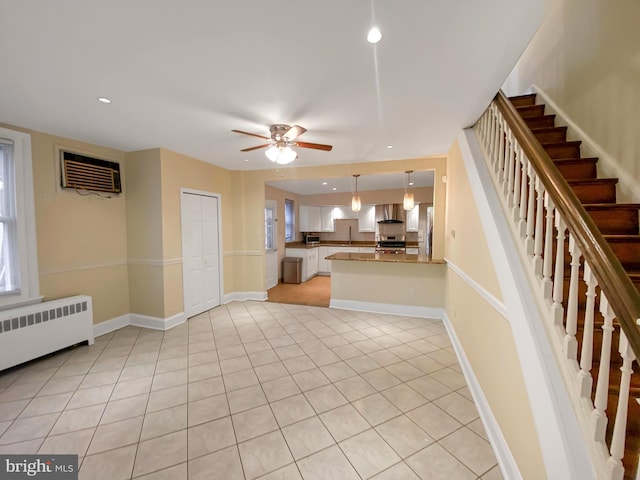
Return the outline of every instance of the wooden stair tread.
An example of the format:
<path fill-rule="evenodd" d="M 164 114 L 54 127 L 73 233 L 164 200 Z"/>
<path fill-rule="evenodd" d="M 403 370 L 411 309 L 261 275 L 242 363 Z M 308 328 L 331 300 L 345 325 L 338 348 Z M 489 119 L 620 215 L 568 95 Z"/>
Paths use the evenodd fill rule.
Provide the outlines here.
<path fill-rule="evenodd" d="M 553 142 L 541 143 L 541 144 L 544 148 L 551 147 L 575 146 L 580 146 L 582 142 L 580 141 L 565 141 L 561 142 Z"/>
<path fill-rule="evenodd" d="M 578 179 L 568 180 L 569 185 L 587 185 L 594 184 L 592 185 L 605 184 L 614 184 L 614 185 L 618 183 L 618 178 L 599 178 L 595 179 Z"/>
<path fill-rule="evenodd" d="M 554 163 L 568 163 L 566 164 L 573 163 L 597 163 L 599 159 L 596 157 L 571 157 L 567 158 L 562 158 L 552 159 Z"/>
<path fill-rule="evenodd" d="M 624 209 L 635 210 L 640 209 L 640 203 L 606 203 L 602 204 L 582 204 L 586 210 L 609 210 Z"/>
<path fill-rule="evenodd" d="M 517 106 L 515 107 L 518 112 L 521 116 L 523 118 L 535 117 L 544 115 L 545 105 L 526 105 L 524 106 Z"/>
<path fill-rule="evenodd" d="M 536 128 L 544 126 L 547 127 L 553 127 L 555 124 L 555 120 L 556 114 L 550 114 L 548 115 L 543 115 L 524 118 L 523 119 L 527 125 L 531 128 Z"/>

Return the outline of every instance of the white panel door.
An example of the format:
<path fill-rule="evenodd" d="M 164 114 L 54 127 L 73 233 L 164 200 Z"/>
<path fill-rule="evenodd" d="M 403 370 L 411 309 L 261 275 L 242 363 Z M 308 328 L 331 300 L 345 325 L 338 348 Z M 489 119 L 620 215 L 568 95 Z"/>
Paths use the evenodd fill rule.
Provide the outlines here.
<path fill-rule="evenodd" d="M 182 193 L 182 234 L 183 256 L 183 277 L 185 313 L 188 318 L 220 305 L 220 280 L 219 237 L 218 198 L 188 193 Z"/>
<path fill-rule="evenodd" d="M 202 206 L 202 235 L 203 241 L 202 248 L 204 264 L 203 271 L 203 291 L 205 310 L 208 310 L 220 305 L 220 286 L 219 273 L 220 269 L 219 260 L 219 240 L 218 197 L 201 196 Z"/>
<path fill-rule="evenodd" d="M 265 205 L 265 282 L 267 290 L 277 285 L 279 276 L 278 269 L 277 215 L 277 201 L 266 200 Z"/>

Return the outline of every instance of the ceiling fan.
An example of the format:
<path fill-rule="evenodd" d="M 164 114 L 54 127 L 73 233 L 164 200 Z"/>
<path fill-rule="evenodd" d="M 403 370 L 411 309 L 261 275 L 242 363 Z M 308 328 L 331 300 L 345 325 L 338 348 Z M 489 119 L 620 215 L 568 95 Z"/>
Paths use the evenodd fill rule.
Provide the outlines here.
<path fill-rule="evenodd" d="M 297 153 L 290 147 L 295 146 L 326 151 L 332 151 L 332 145 L 296 141 L 296 138 L 305 133 L 306 129 L 298 125 L 291 126 L 283 124 L 274 124 L 269 127 L 271 137 L 233 129 L 232 132 L 248 135 L 264 139 L 271 142 L 240 150 L 246 152 L 269 147 L 265 153 L 270 160 L 279 164 L 289 163 L 297 158 Z"/>

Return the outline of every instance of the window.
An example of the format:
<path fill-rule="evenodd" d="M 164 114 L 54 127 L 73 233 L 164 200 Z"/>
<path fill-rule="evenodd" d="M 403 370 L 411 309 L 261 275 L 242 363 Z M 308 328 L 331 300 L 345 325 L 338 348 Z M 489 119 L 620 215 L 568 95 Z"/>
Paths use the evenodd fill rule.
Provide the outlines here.
<path fill-rule="evenodd" d="M 265 250 L 277 250 L 277 238 L 276 217 L 276 213 L 277 203 L 274 201 L 267 200 L 265 210 Z"/>
<path fill-rule="evenodd" d="M 31 156 L 31 138 L 29 134 L 0 128 L 0 308 L 10 308 L 39 301 L 39 289 L 33 187 Z"/>
<path fill-rule="evenodd" d="M 0 139 L 0 294 L 14 293 L 19 289 L 17 263 L 15 252 L 17 247 L 16 228 L 15 194 L 14 189 L 15 181 L 14 168 L 13 141 Z"/>
<path fill-rule="evenodd" d="M 289 199 L 285 199 L 285 241 L 295 241 L 295 208 L 294 201 Z"/>

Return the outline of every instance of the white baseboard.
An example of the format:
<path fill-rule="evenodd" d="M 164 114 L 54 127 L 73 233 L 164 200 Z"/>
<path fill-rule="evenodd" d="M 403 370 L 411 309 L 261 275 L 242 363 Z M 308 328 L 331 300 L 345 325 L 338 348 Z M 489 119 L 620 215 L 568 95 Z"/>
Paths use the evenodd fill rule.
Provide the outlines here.
<path fill-rule="evenodd" d="M 165 331 L 185 322 L 186 318 L 183 311 L 171 317 L 165 318 L 154 317 L 136 314 L 127 314 L 95 324 L 94 325 L 94 336 L 97 337 L 111 332 L 127 326 L 134 326 Z"/>
<path fill-rule="evenodd" d="M 465 378 L 477 408 L 486 432 L 499 464 L 502 474 L 505 479 L 514 480 L 522 479 L 522 476 L 505 439 L 500 429 L 497 421 L 474 373 L 470 363 L 461 345 L 453 327 L 446 313 L 444 313 L 443 322 L 450 338 Z"/>
<path fill-rule="evenodd" d="M 443 319 L 444 314 L 444 309 L 431 307 L 402 305 L 377 303 L 336 299 L 330 299 L 330 308 L 342 309 L 375 313 L 381 313 L 424 318 L 439 319 Z"/>
<path fill-rule="evenodd" d="M 131 320 L 131 325 L 146 328 L 165 331 L 186 321 L 186 317 L 183 311 L 171 317 L 163 318 L 134 314 L 130 314 Z"/>
<path fill-rule="evenodd" d="M 111 332 L 127 326 L 131 325 L 131 321 L 130 314 L 127 314 L 117 317 L 98 323 L 93 325 L 94 331 L 94 336 L 97 337 Z"/>
<path fill-rule="evenodd" d="M 222 302 L 224 305 L 233 301 L 266 301 L 268 297 L 267 292 L 252 292 L 249 291 L 245 292 L 234 292 L 224 295 Z"/>

